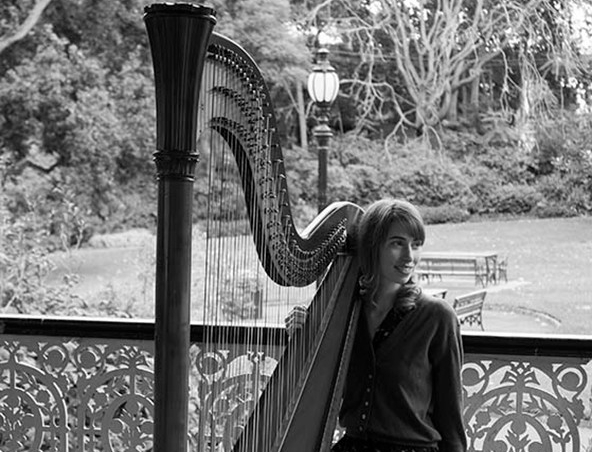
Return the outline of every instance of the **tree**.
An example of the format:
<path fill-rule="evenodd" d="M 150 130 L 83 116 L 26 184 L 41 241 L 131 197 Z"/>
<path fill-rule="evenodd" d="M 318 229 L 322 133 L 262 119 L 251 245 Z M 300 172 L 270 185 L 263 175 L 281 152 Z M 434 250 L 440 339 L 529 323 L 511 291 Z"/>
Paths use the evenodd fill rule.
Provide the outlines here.
<path fill-rule="evenodd" d="M 292 17 L 292 10 L 288 0 L 242 0 L 233 2 L 215 2 L 214 6 L 218 12 L 219 20 L 214 30 L 234 40 L 248 52 L 259 66 L 270 88 L 279 124 L 284 126 L 280 132 L 291 142 L 298 131 L 298 124 L 303 123 L 302 118 L 306 114 L 301 95 L 310 69 L 312 53 L 307 47 L 304 36 L 297 28 L 297 24 Z"/>
<path fill-rule="evenodd" d="M 33 57 L 10 69 L 0 81 L 0 147 L 8 164 L 4 179 L 39 192 L 46 192 L 40 213 L 50 216 L 59 201 L 53 198 L 53 187 L 71 186 L 75 192 L 77 202 L 91 218 L 96 219 L 91 223 L 110 222 L 119 211 L 126 209 L 122 195 L 128 182 L 143 181 L 145 185 L 152 185 L 153 165 L 150 158 L 154 145 L 153 85 L 150 79 L 137 68 L 142 65 L 139 58 L 128 55 L 128 62 L 118 73 L 110 73 L 97 58 L 89 56 L 63 38 L 57 37 L 50 26 L 44 26 L 36 33 L 43 35 Z"/>
<path fill-rule="evenodd" d="M 14 0 L 7 2 L 3 2 L 3 6 L 0 9 L 3 13 L 2 15 L 3 19 L 0 23 L 0 54 L 13 44 L 23 39 L 33 28 L 39 21 L 44 11 L 52 0 L 19 1 Z"/>
<path fill-rule="evenodd" d="M 154 91 L 152 70 L 142 16 L 143 0 L 116 0 L 105 7 L 92 0 L 53 0 L 37 23 L 24 38 L 14 42 L 3 55 L 0 71 L 0 149 L 9 163 L 2 182 L 4 188 L 7 181 L 46 195 L 39 213 L 48 215 L 57 208 L 53 188 L 70 184 L 79 205 L 84 206 L 83 212 L 94 219 L 88 222 L 99 227 L 110 227 L 100 223 L 128 222 L 127 227 L 151 225 L 154 221 L 150 212 L 154 169 L 151 155 L 154 150 Z M 14 25 L 34 2 L 25 1 L 0 7 Z M 131 212 L 130 205 L 146 206 L 141 214 Z M 7 33 L 12 30 L 7 23 L 3 29 Z M 143 200 L 138 199 L 138 192 L 142 193 Z"/>
<path fill-rule="evenodd" d="M 563 2 L 555 2 L 544 0 L 415 0 L 379 0 L 361 3 L 351 0 L 326 0 L 313 11 L 313 18 L 322 15 L 327 30 L 336 30 L 341 37 L 342 45 L 359 58 L 359 64 L 351 77 L 343 79 L 342 85 L 357 102 L 364 125 L 374 122 L 391 121 L 395 123 L 392 136 L 410 127 L 420 134 L 436 130 L 457 106 L 456 97 L 463 87 L 479 88 L 481 78 L 488 64 L 507 50 L 521 42 L 544 49 L 545 67 L 533 63 L 532 48 L 524 48 L 524 52 L 518 54 L 528 80 L 542 82 L 542 71 L 552 68 L 566 75 L 575 74 L 579 62 L 572 43 L 568 20 L 555 20 L 552 28 L 548 21 L 568 11 Z M 507 89 L 510 79 L 506 65 L 503 89 Z M 524 82 L 518 89 L 531 92 Z M 478 97 L 474 93 L 471 97 L 475 103 Z M 402 86 L 397 86 L 396 77 Z"/>

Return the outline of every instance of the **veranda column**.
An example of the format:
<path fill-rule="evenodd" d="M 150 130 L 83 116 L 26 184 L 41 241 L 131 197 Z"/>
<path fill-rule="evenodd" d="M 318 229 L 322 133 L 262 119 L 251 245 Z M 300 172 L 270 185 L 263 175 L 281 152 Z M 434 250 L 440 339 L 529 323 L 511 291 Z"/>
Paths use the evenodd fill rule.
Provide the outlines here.
<path fill-rule="evenodd" d="M 155 158 L 158 180 L 158 213 L 156 261 L 155 336 L 155 377 L 154 452 L 183 452 L 187 450 L 188 389 L 190 328 L 191 249 L 193 182 L 198 155 L 196 148 L 197 111 L 200 83 L 207 43 L 215 22 L 214 9 L 190 4 L 155 4 L 145 8 L 144 18 L 150 42 L 154 68 L 156 95 L 157 133 Z"/>

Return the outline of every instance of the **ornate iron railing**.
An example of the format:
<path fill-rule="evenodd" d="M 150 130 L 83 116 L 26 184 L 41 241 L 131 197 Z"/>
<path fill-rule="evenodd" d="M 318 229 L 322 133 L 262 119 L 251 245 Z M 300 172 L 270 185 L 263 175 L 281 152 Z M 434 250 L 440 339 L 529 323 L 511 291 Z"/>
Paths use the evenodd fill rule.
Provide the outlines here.
<path fill-rule="evenodd" d="M 0 451 L 148 451 L 152 448 L 153 390 L 153 342 L 154 326 L 152 322 L 2 316 L 0 323 Z M 465 391 L 465 418 L 470 451 L 586 452 L 592 450 L 590 415 L 590 390 L 592 370 L 592 337 L 534 336 L 509 336 L 467 332 L 463 334 L 465 353 L 463 380 Z M 196 326 L 192 330 L 190 394 L 190 450 L 202 452 L 229 450 L 237 427 L 271 373 L 285 341 L 283 329 L 261 329 L 248 335 L 241 328 Z M 226 345 L 213 350 L 204 348 L 204 337 L 229 338 Z M 252 347 L 249 342 L 254 336 L 262 346 Z"/>

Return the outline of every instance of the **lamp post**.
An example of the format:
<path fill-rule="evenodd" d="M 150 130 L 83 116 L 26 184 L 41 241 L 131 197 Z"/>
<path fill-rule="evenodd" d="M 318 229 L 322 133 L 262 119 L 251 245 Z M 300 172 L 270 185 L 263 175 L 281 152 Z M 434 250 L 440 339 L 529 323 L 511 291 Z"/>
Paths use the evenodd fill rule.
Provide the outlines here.
<path fill-rule="evenodd" d="M 313 67 L 313 72 L 309 75 L 307 86 L 309 95 L 319 111 L 318 118 L 318 123 L 313 130 L 313 134 L 317 142 L 318 154 L 318 212 L 322 211 L 326 206 L 327 202 L 326 198 L 327 182 L 327 154 L 329 141 L 333 134 L 328 124 L 328 116 L 331 105 L 336 98 L 339 90 L 339 78 L 334 69 L 330 64 L 328 60 L 329 51 L 325 48 L 319 48 L 316 53 L 316 63 Z"/>

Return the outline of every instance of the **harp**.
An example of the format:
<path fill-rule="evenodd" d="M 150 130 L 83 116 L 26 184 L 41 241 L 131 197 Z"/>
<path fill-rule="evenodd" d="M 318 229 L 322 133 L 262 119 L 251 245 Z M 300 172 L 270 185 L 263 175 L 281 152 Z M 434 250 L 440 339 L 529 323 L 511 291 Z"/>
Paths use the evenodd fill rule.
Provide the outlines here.
<path fill-rule="evenodd" d="M 200 322 L 211 327 L 209 337 L 225 344 L 231 343 L 239 329 L 257 331 L 262 326 L 281 323 L 293 305 L 305 299 L 308 311 L 306 323 L 285 345 L 283 353 L 252 407 L 237 423 L 224 448 L 236 452 L 263 452 L 322 451 L 330 447 L 340 400 L 334 396 L 342 385 L 359 308 L 353 299 L 359 269 L 351 245 L 352 229 L 361 210 L 358 206 L 345 202 L 332 204 L 300 232 L 296 226 L 289 197 L 284 157 L 281 150 L 269 91 L 257 66 L 249 55 L 237 44 L 213 32 L 214 11 L 206 7 L 187 4 L 155 4 L 146 8 L 145 19 L 151 46 L 155 75 L 157 106 L 157 151 L 155 158 L 159 175 L 159 244 L 166 256 L 176 235 L 168 222 L 188 223 L 187 214 L 180 214 L 193 197 L 186 184 L 197 171 L 197 181 L 209 180 L 203 189 L 205 202 L 198 204 L 196 216 L 200 223 L 198 253 L 203 259 L 203 277 L 197 288 L 200 307 L 196 315 Z M 157 248 L 156 373 L 160 370 L 167 373 L 165 362 L 172 341 L 159 338 L 159 334 L 172 336 L 168 319 L 159 329 L 158 293 L 160 285 L 166 287 L 175 272 L 170 261 L 159 264 Z M 158 422 L 159 408 L 166 411 L 166 402 L 156 394 L 155 418 Z M 155 435 L 172 435 L 164 419 L 162 428 L 155 427 Z M 178 264 L 178 271 L 185 271 L 189 263 L 186 252 Z M 174 317 L 163 306 L 159 315 L 168 318 Z M 256 281 L 255 289 L 245 294 L 244 288 L 253 286 L 253 273 Z M 160 232 L 160 217 L 165 217 L 165 232 Z M 196 152 L 196 140 L 200 143 L 201 157 Z M 161 391 L 171 392 L 171 387 L 160 386 Z M 155 437 L 155 452 L 161 446 Z M 187 344 L 181 340 L 175 345 L 182 347 Z M 228 333 L 219 333 L 221 324 Z M 198 156 L 205 161 L 197 165 Z"/>

